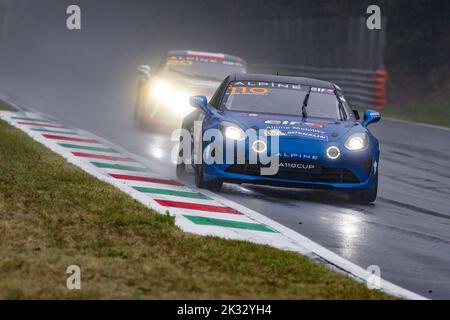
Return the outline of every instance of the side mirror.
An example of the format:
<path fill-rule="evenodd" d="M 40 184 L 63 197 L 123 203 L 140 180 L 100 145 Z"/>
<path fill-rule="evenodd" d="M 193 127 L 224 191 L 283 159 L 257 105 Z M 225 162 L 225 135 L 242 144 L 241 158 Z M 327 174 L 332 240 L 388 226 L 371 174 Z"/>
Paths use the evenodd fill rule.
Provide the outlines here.
<path fill-rule="evenodd" d="M 363 126 L 366 127 L 370 124 L 377 122 L 381 119 L 381 116 L 379 112 L 374 110 L 369 110 L 371 109 L 364 111 L 364 119 L 362 123 Z"/>
<path fill-rule="evenodd" d="M 360 120 L 360 116 L 358 110 L 352 110 L 356 120 Z"/>
<path fill-rule="evenodd" d="M 137 68 L 138 73 L 143 76 L 149 78 L 150 76 L 151 67 L 147 65 L 142 65 Z"/>
<path fill-rule="evenodd" d="M 192 107 L 197 108 L 208 114 L 212 113 L 211 112 L 211 111 L 208 107 L 207 102 L 207 98 L 204 96 L 199 95 L 197 96 L 192 96 L 190 99 L 190 103 Z"/>

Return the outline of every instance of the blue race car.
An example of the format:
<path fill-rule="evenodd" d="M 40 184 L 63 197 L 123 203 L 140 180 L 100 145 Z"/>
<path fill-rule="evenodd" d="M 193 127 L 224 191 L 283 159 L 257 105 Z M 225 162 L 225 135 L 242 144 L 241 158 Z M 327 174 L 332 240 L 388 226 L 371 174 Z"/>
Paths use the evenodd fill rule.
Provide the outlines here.
<path fill-rule="evenodd" d="M 365 110 L 363 121 L 359 121 L 359 115 L 356 110 L 352 110 L 338 86 L 330 82 L 307 78 L 256 74 L 235 74 L 227 77 L 219 87 L 210 101 L 204 96 L 191 97 L 191 105 L 197 109 L 183 120 L 182 128 L 189 131 L 192 145 L 189 156 L 180 148 L 179 156 L 184 160 L 177 165 L 177 173 L 180 177 L 185 174 L 187 168 L 192 167 L 195 174 L 196 187 L 219 190 L 224 182 L 272 185 L 276 186 L 336 189 L 348 191 L 350 200 L 359 203 L 370 203 L 376 200 L 378 180 L 379 142 L 366 127 L 380 120 L 380 113 L 373 110 Z M 262 168 L 268 168 L 268 164 L 260 162 L 258 156 L 266 151 L 270 156 L 277 156 L 278 164 L 277 171 L 269 175 L 262 173 Z M 223 133 L 223 141 L 210 137 L 210 129 Z M 236 143 L 233 150 L 232 161 L 229 161 L 227 143 Z M 249 130 L 256 130 L 256 141 L 250 141 Z M 216 157 L 216 153 L 220 153 L 219 158 L 226 161 L 208 161 L 208 157 Z M 239 143 L 243 148 L 242 152 L 236 149 Z M 275 140 L 277 144 L 277 149 L 273 144 Z M 201 157 L 205 161 L 197 161 Z M 180 139 L 180 144 L 185 137 Z"/>

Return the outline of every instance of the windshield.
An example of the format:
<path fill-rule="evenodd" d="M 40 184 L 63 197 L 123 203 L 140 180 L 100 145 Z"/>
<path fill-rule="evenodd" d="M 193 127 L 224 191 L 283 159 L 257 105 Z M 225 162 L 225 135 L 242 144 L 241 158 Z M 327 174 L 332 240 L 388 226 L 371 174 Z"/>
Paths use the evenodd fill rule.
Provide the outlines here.
<path fill-rule="evenodd" d="M 341 115 L 339 103 L 334 89 L 322 88 L 306 86 L 298 84 L 291 84 L 268 82 L 242 81 L 235 81 L 230 84 L 222 102 L 222 108 L 232 111 L 239 111 L 255 113 L 273 113 L 300 116 L 302 116 L 302 106 L 306 96 L 310 92 L 309 98 L 307 99 L 306 112 L 307 117 L 312 117 L 336 119 L 342 119 Z"/>
<path fill-rule="evenodd" d="M 162 73 L 167 76 L 179 76 L 196 78 L 208 80 L 222 81 L 227 76 L 234 73 L 245 73 L 246 71 L 245 67 L 242 63 L 217 59 L 200 58 L 187 56 L 177 56 L 173 57 L 170 57 L 163 62 Z"/>

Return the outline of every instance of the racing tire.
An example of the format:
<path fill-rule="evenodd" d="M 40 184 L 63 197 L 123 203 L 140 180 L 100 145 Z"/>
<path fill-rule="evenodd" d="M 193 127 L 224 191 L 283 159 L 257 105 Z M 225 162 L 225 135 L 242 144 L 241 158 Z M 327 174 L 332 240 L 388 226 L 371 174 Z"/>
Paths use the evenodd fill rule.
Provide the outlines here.
<path fill-rule="evenodd" d="M 137 128 L 141 130 L 143 130 L 147 129 L 147 123 L 144 121 L 143 116 L 143 107 L 145 103 L 146 95 L 145 93 L 148 86 L 146 81 L 142 80 L 140 80 L 138 84 L 138 86 L 136 100 L 134 111 L 134 122 Z"/>
<path fill-rule="evenodd" d="M 184 163 L 181 163 L 176 165 L 176 174 L 177 178 L 182 179 L 184 179 L 187 175 L 186 168 Z"/>
<path fill-rule="evenodd" d="M 362 190 L 355 190 L 349 191 L 349 197 L 350 201 L 355 203 L 368 205 L 368 204 L 372 203 L 376 200 L 377 196 L 378 182 L 378 171 L 376 174 L 375 180 L 375 184 L 373 188 Z"/>
<path fill-rule="evenodd" d="M 182 145 L 182 138 L 180 135 L 179 141 L 178 156 L 182 158 L 182 162 L 176 165 L 176 174 L 177 178 L 182 179 L 187 177 L 188 173 L 187 174 L 185 159 L 184 154 L 182 154 L 181 143 Z M 183 123 L 182 128 L 183 129 L 185 128 Z"/>
<path fill-rule="evenodd" d="M 203 189 L 207 189 L 213 191 L 218 191 L 222 188 L 223 182 L 222 180 L 217 178 L 212 180 L 206 181 L 204 179 L 204 165 L 203 163 L 198 165 L 195 168 L 195 184 L 198 188 Z"/>

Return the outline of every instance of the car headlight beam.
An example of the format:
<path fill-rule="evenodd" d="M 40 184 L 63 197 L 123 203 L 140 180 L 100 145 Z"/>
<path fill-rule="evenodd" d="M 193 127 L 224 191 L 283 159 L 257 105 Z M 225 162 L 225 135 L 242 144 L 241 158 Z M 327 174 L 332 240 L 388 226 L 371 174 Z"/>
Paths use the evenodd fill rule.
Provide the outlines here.
<path fill-rule="evenodd" d="M 161 102 L 170 97 L 173 91 L 172 85 L 167 81 L 161 79 L 157 79 L 152 83 L 151 88 L 151 95 L 156 101 Z"/>
<path fill-rule="evenodd" d="M 346 141 L 344 145 L 347 149 L 353 151 L 362 150 L 366 148 L 368 144 L 368 140 L 367 135 L 366 133 L 355 133 L 350 136 Z"/>
<path fill-rule="evenodd" d="M 195 109 L 190 105 L 189 100 L 192 95 L 188 92 L 184 91 L 182 88 L 178 88 L 172 84 L 168 81 L 163 79 L 158 78 L 154 79 L 150 87 L 150 96 L 153 101 L 166 107 L 168 107 L 168 111 L 175 115 L 180 115 L 184 116 L 188 114 Z"/>

